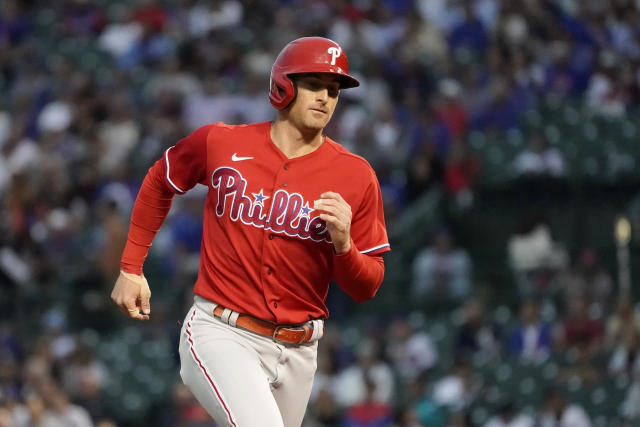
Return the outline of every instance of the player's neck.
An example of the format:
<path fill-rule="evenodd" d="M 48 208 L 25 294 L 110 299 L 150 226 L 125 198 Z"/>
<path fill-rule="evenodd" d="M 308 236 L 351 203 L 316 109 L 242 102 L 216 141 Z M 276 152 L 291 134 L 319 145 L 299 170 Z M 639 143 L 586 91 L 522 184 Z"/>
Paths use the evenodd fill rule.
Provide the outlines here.
<path fill-rule="evenodd" d="M 296 158 L 311 153 L 321 146 L 324 140 L 324 136 L 321 130 L 312 130 L 305 132 L 295 126 L 290 122 L 279 117 L 271 123 L 270 135 L 273 142 L 280 151 L 288 158 Z"/>

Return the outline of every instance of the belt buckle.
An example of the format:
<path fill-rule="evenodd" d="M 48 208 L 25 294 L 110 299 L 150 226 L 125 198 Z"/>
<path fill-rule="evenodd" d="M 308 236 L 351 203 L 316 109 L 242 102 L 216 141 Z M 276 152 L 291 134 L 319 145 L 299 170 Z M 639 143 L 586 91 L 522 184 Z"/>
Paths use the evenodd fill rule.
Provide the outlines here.
<path fill-rule="evenodd" d="M 277 342 L 286 343 L 292 343 L 290 342 L 285 340 L 281 340 L 276 337 L 279 330 L 282 329 L 292 329 L 293 327 L 289 325 L 277 325 L 274 330 L 274 331 L 272 335 L 272 339 Z M 301 344 L 305 342 L 305 338 L 307 337 L 307 333 L 304 327 L 303 328 L 302 326 L 298 328 L 301 329 L 302 334 L 301 337 L 296 344 Z M 310 325 L 310 329 L 312 332 L 313 328 L 313 325 Z"/>
<path fill-rule="evenodd" d="M 303 332 L 302 336 L 298 342 L 298 344 L 301 344 L 310 340 L 313 334 L 314 326 L 312 322 L 308 322 L 308 323 L 302 325 L 301 328 Z M 307 340 L 307 335 L 309 332 L 310 334 Z M 310 328 L 307 331 L 306 327 Z"/>
<path fill-rule="evenodd" d="M 276 326 L 273 332 L 272 337 L 273 340 L 279 342 L 281 342 L 281 340 L 278 340 L 276 337 L 279 330 L 284 328 L 284 326 L 280 325 L 276 325 Z"/>

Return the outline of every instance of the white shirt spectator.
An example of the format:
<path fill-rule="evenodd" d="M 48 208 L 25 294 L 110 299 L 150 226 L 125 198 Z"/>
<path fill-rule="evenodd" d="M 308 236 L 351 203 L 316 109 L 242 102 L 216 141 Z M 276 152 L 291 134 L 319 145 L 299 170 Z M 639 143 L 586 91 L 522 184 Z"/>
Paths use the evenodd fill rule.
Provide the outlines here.
<path fill-rule="evenodd" d="M 392 369 L 388 364 L 380 360 L 378 356 L 378 345 L 375 341 L 367 339 L 359 343 L 356 350 L 357 356 L 357 363 L 352 365 L 339 373 L 335 381 L 336 401 L 345 408 L 364 402 L 367 397 L 367 379 L 373 383 L 374 388 L 373 397 L 374 401 L 380 403 L 389 404 L 394 396 L 395 381 Z"/>
<path fill-rule="evenodd" d="M 429 335 L 424 332 L 417 332 L 410 335 L 406 340 L 390 338 L 387 349 L 387 355 L 389 359 L 393 364 L 395 369 L 403 379 L 409 382 L 425 371 L 432 367 L 437 363 L 438 357 L 437 349 Z"/>
<path fill-rule="evenodd" d="M 576 405 L 569 405 L 562 413 L 558 421 L 553 414 L 547 412 L 542 415 L 540 422 L 540 427 L 591 427 L 591 422 L 586 412 L 580 407 Z"/>
<path fill-rule="evenodd" d="M 219 2 L 219 6 L 215 8 L 208 6 L 208 2 L 200 2 L 190 9 L 187 18 L 187 26 L 192 37 L 202 37 L 212 30 L 227 28 L 240 24 L 243 16 L 243 7 L 240 2 L 232 0 Z"/>
<path fill-rule="evenodd" d="M 140 38 L 142 36 L 143 30 L 141 25 L 134 22 L 128 23 L 115 23 L 108 26 L 103 32 L 99 39 L 99 44 L 101 48 L 110 53 L 115 57 L 119 57 L 130 51 L 133 46 Z"/>
<path fill-rule="evenodd" d="M 533 427 L 534 423 L 533 419 L 527 415 L 521 414 L 516 416 L 510 420 L 505 420 L 499 416 L 495 416 L 490 419 L 483 427 Z"/>
<path fill-rule="evenodd" d="M 521 153 L 516 157 L 514 165 L 516 172 L 520 175 L 549 175 L 555 177 L 559 177 L 565 175 L 565 163 L 560 151 L 554 148 L 548 148 L 541 152 L 536 152 L 531 150 L 527 150 Z"/>
<path fill-rule="evenodd" d="M 60 132 L 66 130 L 73 120 L 73 112 L 68 103 L 60 101 L 56 101 L 47 104 L 40 113 L 37 121 L 39 130 L 43 132 Z"/>
<path fill-rule="evenodd" d="M 67 427 L 71 426 L 76 427 L 93 427 L 93 423 L 88 413 L 85 409 L 78 405 L 70 404 L 63 412 L 56 412 L 49 410 L 45 412 L 45 416 L 50 416 L 54 420 L 61 425 Z"/>
<path fill-rule="evenodd" d="M 336 400 L 342 407 L 349 407 L 363 402 L 367 396 L 367 389 L 365 379 L 365 373 L 361 367 L 357 365 L 353 365 L 340 373 L 335 381 Z M 375 385 L 375 389 L 373 397 L 376 402 L 381 403 L 391 403 L 394 393 L 394 379 L 392 370 L 385 362 L 378 362 L 368 369 L 368 375 Z"/>

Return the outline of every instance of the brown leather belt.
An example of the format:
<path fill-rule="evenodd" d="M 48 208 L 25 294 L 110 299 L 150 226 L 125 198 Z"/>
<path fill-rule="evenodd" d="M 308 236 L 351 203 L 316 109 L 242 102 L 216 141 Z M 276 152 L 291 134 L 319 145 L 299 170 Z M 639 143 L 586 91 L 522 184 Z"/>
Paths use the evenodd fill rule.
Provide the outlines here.
<path fill-rule="evenodd" d="M 284 326 L 275 324 L 244 314 L 239 314 L 235 322 L 235 326 L 239 327 L 258 334 L 269 337 L 276 341 L 285 343 L 300 344 L 305 343 L 310 341 L 312 337 L 314 329 L 312 323 L 297 325 L 288 325 Z M 213 315 L 224 321 L 223 316 L 225 308 L 217 304 L 213 311 Z"/>

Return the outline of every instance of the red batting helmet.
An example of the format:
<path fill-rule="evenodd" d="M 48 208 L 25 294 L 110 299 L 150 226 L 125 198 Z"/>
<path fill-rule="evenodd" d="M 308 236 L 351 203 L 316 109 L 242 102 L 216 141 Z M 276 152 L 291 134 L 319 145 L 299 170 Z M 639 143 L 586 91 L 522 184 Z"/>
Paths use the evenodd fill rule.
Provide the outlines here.
<path fill-rule="evenodd" d="M 270 81 L 270 102 L 278 110 L 286 108 L 294 99 L 296 95 L 296 86 L 289 76 L 293 74 L 304 73 L 327 73 L 336 75 L 340 77 L 340 89 L 349 88 L 360 86 L 358 80 L 348 74 L 348 60 L 341 47 L 335 42 L 329 39 L 321 37 L 303 37 L 295 40 L 287 44 L 279 54 L 272 67 Z"/>

